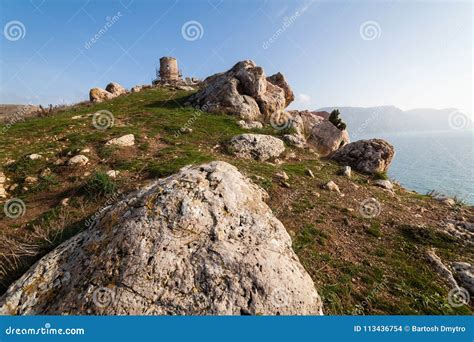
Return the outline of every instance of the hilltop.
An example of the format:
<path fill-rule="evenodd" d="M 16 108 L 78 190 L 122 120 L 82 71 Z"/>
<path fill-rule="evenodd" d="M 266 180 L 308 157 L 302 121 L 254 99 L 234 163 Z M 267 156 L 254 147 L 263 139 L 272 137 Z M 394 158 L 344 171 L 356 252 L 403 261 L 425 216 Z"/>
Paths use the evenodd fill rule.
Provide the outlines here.
<path fill-rule="evenodd" d="M 156 179 L 174 175 L 184 166 L 201 164 L 218 160 L 231 164 L 268 194 L 265 201 L 291 237 L 293 250 L 312 279 L 322 300 L 325 314 L 473 314 L 473 307 L 468 305 L 450 305 L 447 297 L 453 286 L 440 273 L 430 256 L 433 250 L 444 264 L 456 262 L 474 263 L 474 253 L 469 236 L 458 236 L 449 229 L 474 223 L 474 208 L 452 201 L 441 201 L 428 195 L 414 193 L 394 184 L 393 190 L 377 186 L 377 181 L 386 177 L 383 173 L 365 174 L 353 170 L 350 178 L 341 173 L 341 165 L 306 148 L 286 143 L 284 152 L 275 160 L 266 161 L 237 158 L 228 145 L 234 136 L 248 133 L 263 134 L 281 138 L 290 132 L 266 125 L 244 128 L 236 116 L 216 112 L 210 113 L 190 106 L 188 101 L 196 95 L 196 90 L 182 90 L 171 85 L 159 85 L 119 96 L 100 103 L 83 103 L 58 110 L 46 117 L 29 119 L 12 125 L 0 138 L 0 160 L 9 185 L 17 184 L 8 194 L 25 202 L 24 214 L 14 219 L 3 216 L 0 222 L 0 273 L 2 293 L 41 257 L 69 238 L 87 229 L 97 212 Z M 380 206 L 378 215 L 361 215 L 361 203 L 368 199 L 376 199 Z M 130 134 L 134 135 L 134 145 L 121 147 L 106 142 Z M 98 130 L 94 114 L 106 110 L 108 124 Z M 86 156 L 88 161 L 80 167 L 71 167 L 70 159 L 79 154 Z M 328 191 L 329 181 L 336 183 L 340 191 Z"/>

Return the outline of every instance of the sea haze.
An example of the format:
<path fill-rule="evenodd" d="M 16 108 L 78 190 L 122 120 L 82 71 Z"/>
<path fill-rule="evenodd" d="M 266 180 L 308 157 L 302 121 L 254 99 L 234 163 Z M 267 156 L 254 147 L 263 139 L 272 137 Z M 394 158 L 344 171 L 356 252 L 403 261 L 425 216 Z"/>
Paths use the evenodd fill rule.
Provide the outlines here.
<path fill-rule="evenodd" d="M 474 131 L 470 117 L 453 109 L 436 110 L 432 109 L 419 109 L 404 111 L 392 106 L 366 108 L 350 107 L 331 107 L 319 109 L 329 111 L 335 108 L 339 108 L 343 119 L 347 124 L 351 141 L 374 138 L 382 138 L 391 143 L 395 148 L 396 154 L 388 173 L 391 178 L 400 182 L 402 186 L 416 191 L 422 194 L 434 190 L 440 193 L 458 198 L 469 204 L 474 205 Z"/>

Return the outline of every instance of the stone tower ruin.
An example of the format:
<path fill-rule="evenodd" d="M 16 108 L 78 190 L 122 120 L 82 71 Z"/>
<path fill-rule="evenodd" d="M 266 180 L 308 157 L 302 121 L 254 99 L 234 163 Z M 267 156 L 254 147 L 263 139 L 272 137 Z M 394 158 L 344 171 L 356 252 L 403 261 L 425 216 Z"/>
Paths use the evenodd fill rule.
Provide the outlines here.
<path fill-rule="evenodd" d="M 176 58 L 172 57 L 164 57 L 160 58 L 160 65 L 159 76 L 161 81 L 176 81 L 181 80 L 181 74 L 178 68 L 178 64 Z"/>

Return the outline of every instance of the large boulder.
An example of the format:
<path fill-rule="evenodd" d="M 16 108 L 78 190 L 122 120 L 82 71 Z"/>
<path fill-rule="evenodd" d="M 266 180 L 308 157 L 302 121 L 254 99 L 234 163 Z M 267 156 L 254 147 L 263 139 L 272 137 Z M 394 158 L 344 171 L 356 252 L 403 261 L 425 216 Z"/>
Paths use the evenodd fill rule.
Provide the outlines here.
<path fill-rule="evenodd" d="M 114 82 L 110 82 L 106 87 L 106 91 L 107 91 L 115 96 L 118 96 L 123 95 L 127 93 L 127 90 L 119 84 Z"/>
<path fill-rule="evenodd" d="M 91 102 L 101 102 L 114 98 L 114 95 L 111 93 L 101 88 L 96 88 L 98 87 L 90 89 L 89 96 Z"/>
<path fill-rule="evenodd" d="M 283 141 L 273 136 L 260 134 L 242 134 L 233 137 L 229 144 L 229 149 L 232 154 L 239 158 L 249 159 L 253 159 L 261 161 L 265 161 L 273 158 L 277 158 L 280 154 L 284 152 L 285 148 Z"/>
<path fill-rule="evenodd" d="M 345 130 L 340 130 L 328 120 L 329 114 L 326 112 L 321 112 L 304 110 L 302 111 L 294 110 L 286 112 L 291 123 L 289 125 L 293 131 L 291 135 L 285 135 L 285 140 L 290 144 L 300 147 L 307 145 L 313 148 L 320 155 L 325 156 L 331 153 L 341 147 L 350 142 L 348 132 Z"/>
<path fill-rule="evenodd" d="M 277 113 L 282 112 L 287 105 L 293 100 L 294 96 L 288 84 L 282 74 L 277 74 L 267 78 L 262 68 L 258 66 L 252 61 L 248 60 L 239 62 L 226 72 L 216 74 L 209 77 L 202 82 L 200 91 L 190 97 L 187 103 L 209 112 L 219 112 L 236 115 L 247 121 L 256 121 L 265 122 L 269 121 L 273 113 Z"/>
<path fill-rule="evenodd" d="M 102 211 L 87 230 L 67 241 L 45 256 L 11 286 L 0 300 L 0 314 L 27 315 L 39 314 L 142 315 L 146 314 L 169 315 L 277 315 L 313 315 L 322 313 L 322 304 L 312 281 L 291 248 L 291 240 L 284 227 L 263 200 L 268 195 L 245 177 L 233 166 L 224 162 L 213 162 L 201 166 L 184 168 L 177 174 L 155 182 Z"/>
<path fill-rule="evenodd" d="M 372 174 L 387 171 L 391 163 L 395 153 L 393 146 L 384 140 L 380 139 L 372 139 L 368 140 L 361 140 L 347 144 L 332 154 L 330 158 L 344 165 L 348 165 L 357 170 L 366 173 Z"/>
<path fill-rule="evenodd" d="M 312 127 L 310 135 L 307 140 L 307 144 L 311 146 L 322 156 L 326 156 L 340 148 L 350 142 L 349 137 L 347 130 L 340 130 L 329 121 L 327 120 L 323 120 L 318 122 Z"/>

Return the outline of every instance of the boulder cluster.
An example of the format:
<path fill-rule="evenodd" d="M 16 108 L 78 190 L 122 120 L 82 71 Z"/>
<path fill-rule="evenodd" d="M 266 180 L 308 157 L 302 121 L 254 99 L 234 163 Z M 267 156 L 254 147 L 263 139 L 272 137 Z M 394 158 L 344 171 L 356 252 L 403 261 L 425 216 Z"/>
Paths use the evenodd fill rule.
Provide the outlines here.
<path fill-rule="evenodd" d="M 89 93 L 89 97 L 91 102 L 102 102 L 127 93 L 127 90 L 119 84 L 114 82 L 112 82 L 107 85 L 105 90 L 101 88 L 92 88 Z"/>
<path fill-rule="evenodd" d="M 393 147 L 385 141 L 378 139 L 357 142 L 350 144 L 349 134 L 345 126 L 341 127 L 330 121 L 330 113 L 305 110 L 301 111 L 295 110 L 285 111 L 286 107 L 294 100 L 294 94 L 284 76 L 280 73 L 267 77 L 262 67 L 258 66 L 250 59 L 236 63 L 230 70 L 210 76 L 202 82 L 200 90 L 191 96 L 186 103 L 208 112 L 225 113 L 240 116 L 239 126 L 246 129 L 258 129 L 269 124 L 276 129 L 285 131 L 281 138 L 288 144 L 303 148 L 307 147 L 312 149 L 321 156 L 330 156 L 335 160 L 362 172 L 371 173 L 386 171 L 392 160 L 394 153 Z M 258 160 L 266 160 L 277 156 L 284 150 L 284 146 L 278 138 L 253 134 L 244 134 L 233 138 L 229 144 L 231 152 L 238 157 L 247 158 L 251 157 Z"/>

